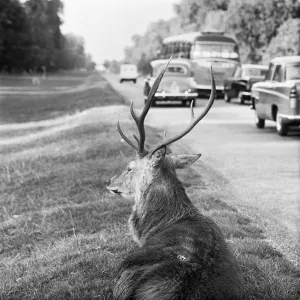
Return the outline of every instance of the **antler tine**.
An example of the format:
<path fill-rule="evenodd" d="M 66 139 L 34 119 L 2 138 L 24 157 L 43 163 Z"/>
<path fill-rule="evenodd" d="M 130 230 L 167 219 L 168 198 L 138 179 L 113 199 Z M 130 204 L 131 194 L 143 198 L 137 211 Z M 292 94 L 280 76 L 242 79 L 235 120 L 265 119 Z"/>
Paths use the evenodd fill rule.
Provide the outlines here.
<path fill-rule="evenodd" d="M 166 146 L 180 139 L 191 131 L 195 126 L 208 112 L 212 106 L 213 105 L 216 93 L 216 89 L 214 77 L 213 72 L 211 67 L 211 92 L 209 100 L 204 110 L 200 116 L 196 118 L 194 118 L 194 112 L 191 104 L 191 121 L 188 127 L 180 133 L 174 136 L 169 138 L 165 138 L 160 142 L 153 146 L 150 150 L 151 153 L 158 149 L 162 146 L 164 145 Z"/>
<path fill-rule="evenodd" d="M 195 118 L 194 117 L 194 113 L 193 106 L 194 100 L 192 100 L 190 105 L 191 113 L 191 119 Z"/>
<path fill-rule="evenodd" d="M 169 60 L 162 70 L 159 75 L 156 79 L 151 89 L 147 98 L 147 100 L 142 112 L 139 117 L 136 115 L 133 108 L 133 102 L 131 102 L 130 109 L 131 114 L 137 125 L 140 137 L 138 153 L 142 156 L 144 152 L 145 134 L 144 121 L 147 114 L 150 108 L 154 98 L 154 96 L 158 88 L 162 78 L 172 58 L 171 56 Z"/>
<path fill-rule="evenodd" d="M 120 126 L 119 120 L 118 122 L 117 127 L 120 134 L 123 139 L 133 148 L 137 151 L 138 151 L 138 147 L 130 140 L 129 140 L 123 132 Z"/>

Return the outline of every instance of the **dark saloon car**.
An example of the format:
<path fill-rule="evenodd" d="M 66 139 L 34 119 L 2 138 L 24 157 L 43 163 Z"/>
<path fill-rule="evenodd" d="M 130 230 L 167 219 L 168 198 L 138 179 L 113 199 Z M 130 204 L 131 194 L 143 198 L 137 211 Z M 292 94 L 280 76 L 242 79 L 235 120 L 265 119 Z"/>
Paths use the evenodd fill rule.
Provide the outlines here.
<path fill-rule="evenodd" d="M 265 120 L 271 120 L 276 122 L 276 128 L 279 135 L 287 135 L 290 126 L 300 126 L 300 100 L 299 96 L 300 92 L 300 56 L 286 56 L 284 57 L 278 57 L 272 60 L 269 66 L 268 72 L 264 81 L 256 83 L 252 86 L 251 94 L 252 100 L 252 106 L 256 113 L 256 124 L 257 128 L 264 128 Z"/>
<path fill-rule="evenodd" d="M 164 76 L 161 81 L 156 93 L 155 92 L 154 100 L 152 104 L 154 106 L 160 102 L 170 102 L 178 101 L 183 105 L 190 104 L 192 100 L 196 99 L 198 95 L 196 88 L 196 83 L 193 77 L 192 64 L 188 60 L 184 59 L 173 59 L 169 64 L 166 71 Z M 151 62 L 152 68 L 153 69 L 152 76 L 145 81 L 144 91 L 145 103 L 151 87 L 161 70 L 166 64 L 169 60 L 162 59 L 160 60 L 156 60 Z M 195 106 L 195 101 L 193 103 Z"/>
<path fill-rule="evenodd" d="M 242 66 L 237 68 L 232 78 L 227 78 L 229 79 L 224 80 L 224 99 L 226 102 L 230 102 L 232 98 L 237 98 L 238 102 L 242 104 L 246 101 L 251 101 L 251 88 L 254 83 L 261 81 L 263 81 L 266 75 L 269 66 L 250 64 L 243 64 Z"/>

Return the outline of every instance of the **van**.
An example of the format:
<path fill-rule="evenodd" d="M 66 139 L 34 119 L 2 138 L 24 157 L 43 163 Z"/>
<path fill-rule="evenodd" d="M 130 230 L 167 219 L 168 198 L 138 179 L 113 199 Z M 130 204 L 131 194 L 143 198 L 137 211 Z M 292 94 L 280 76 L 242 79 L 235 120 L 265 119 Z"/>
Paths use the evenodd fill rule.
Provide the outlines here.
<path fill-rule="evenodd" d="M 132 64 L 122 64 L 120 67 L 120 77 L 119 75 L 120 80 L 119 80 L 121 84 L 124 81 L 132 81 L 135 83 L 136 83 L 138 75 L 137 69 L 136 65 Z"/>

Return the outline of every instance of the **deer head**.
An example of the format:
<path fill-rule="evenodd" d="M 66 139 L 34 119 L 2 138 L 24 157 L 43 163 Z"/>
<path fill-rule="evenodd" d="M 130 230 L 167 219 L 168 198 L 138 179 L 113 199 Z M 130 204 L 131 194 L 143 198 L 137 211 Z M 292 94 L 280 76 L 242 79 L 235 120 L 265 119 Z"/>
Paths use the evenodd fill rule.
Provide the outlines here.
<path fill-rule="evenodd" d="M 170 59 L 155 81 L 149 93 L 146 103 L 140 116 L 137 116 L 133 108 L 133 102 L 131 102 L 130 108 L 131 114 L 137 126 L 139 134 L 139 138 L 133 134 L 136 143 L 129 139 L 123 132 L 118 121 L 118 130 L 123 139 L 133 148 L 137 151 L 135 159 L 128 163 L 124 171 L 110 179 L 107 183 L 107 187 L 111 192 L 133 200 L 139 199 L 152 183 L 162 178 L 176 178 L 175 169 L 182 169 L 188 167 L 200 158 L 201 154 L 185 155 L 180 155 L 176 156 L 172 155 L 167 147 L 180 139 L 190 132 L 196 125 L 208 112 L 212 106 L 214 101 L 216 92 L 214 76 L 211 68 L 211 94 L 208 102 L 202 113 L 196 118 L 193 110 L 193 103 L 191 103 L 191 120 L 189 125 L 182 131 L 176 135 L 171 137 L 164 137 L 161 141 L 154 145 L 150 145 L 145 142 L 145 133 L 144 120 L 150 108 L 159 85 L 171 59 Z"/>

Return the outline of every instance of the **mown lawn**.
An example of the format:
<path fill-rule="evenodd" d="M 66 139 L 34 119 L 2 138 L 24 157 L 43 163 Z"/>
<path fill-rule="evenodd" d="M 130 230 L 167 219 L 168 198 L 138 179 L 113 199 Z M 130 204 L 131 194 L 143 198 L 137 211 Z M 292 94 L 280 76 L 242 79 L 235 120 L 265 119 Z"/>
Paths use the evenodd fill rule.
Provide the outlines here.
<path fill-rule="evenodd" d="M 135 246 L 127 232 L 127 220 L 133 205 L 126 200 L 108 193 L 105 187 L 105 181 L 121 170 L 134 153 L 126 144 L 122 143 L 115 125 L 99 121 L 71 126 L 40 139 L 16 144 L 0 146 L 0 299 L 112 299 L 111 291 L 118 265 L 128 250 Z M 245 274 L 246 286 L 245 299 L 286 299 L 295 300 L 300 298 L 300 271 L 294 267 L 277 251 L 268 245 L 266 235 L 253 221 L 225 202 L 231 196 L 223 192 L 226 182 L 213 174 L 202 159 L 198 164 L 200 174 L 191 168 L 179 174 L 194 204 L 205 214 L 214 219 L 218 223 L 239 261 Z M 154 128 L 147 131 L 150 141 L 160 139 Z M 0 139 L 7 138 L 8 132 L 0 131 Z M 133 130 L 133 126 L 125 123 L 124 130 L 128 131 Z M 37 122 L 37 134 L 42 132 Z M 17 135 L 23 135 L 20 128 Z"/>
<path fill-rule="evenodd" d="M 67 114 L 73 114 L 90 108 L 95 107 L 124 103 L 124 99 L 112 89 L 112 88 L 99 73 L 95 72 L 82 77 L 80 81 L 78 79 L 79 89 L 75 89 L 73 81 L 71 79 L 70 88 L 67 93 L 49 93 L 44 95 L 24 92 L 23 94 L 9 95 L 0 92 L 0 124 L 9 123 L 16 123 L 34 121 L 38 121 L 63 116 Z M 47 84 L 55 88 L 59 82 L 49 80 Z M 66 82 L 68 82 L 66 77 Z"/>

